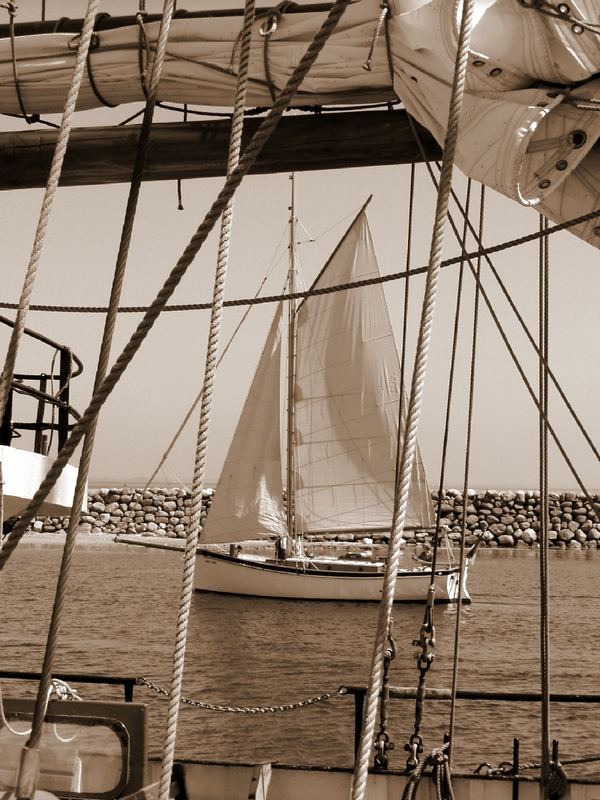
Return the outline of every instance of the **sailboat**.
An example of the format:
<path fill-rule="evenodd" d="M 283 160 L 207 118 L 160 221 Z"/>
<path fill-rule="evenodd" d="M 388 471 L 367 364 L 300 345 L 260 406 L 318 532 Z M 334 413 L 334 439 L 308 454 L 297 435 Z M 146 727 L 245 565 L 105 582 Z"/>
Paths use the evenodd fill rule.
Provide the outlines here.
<path fill-rule="evenodd" d="M 401 384 L 400 363 L 382 284 L 375 284 L 351 291 L 310 295 L 297 306 L 289 300 L 287 376 L 282 375 L 283 302 L 277 306 L 261 356 L 226 457 L 203 530 L 196 566 L 196 590 L 255 596 L 323 600 L 377 601 L 381 595 L 384 561 L 305 554 L 302 537 L 344 533 L 363 535 L 389 532 L 393 510 Z M 380 273 L 366 214 L 367 200 L 313 284 L 311 291 L 377 277 Z M 418 450 L 412 470 L 407 526 L 431 530 L 435 520 L 422 457 Z M 416 601 L 425 599 L 432 567 L 423 563 L 398 570 L 395 601 Z M 450 603 L 458 598 L 458 564 L 436 568 L 437 598 Z M 292 174 L 289 287 L 293 295 L 296 285 L 295 192 Z M 286 458 L 282 458 L 279 409 L 287 405 L 285 448 Z M 247 547 L 248 540 L 276 539 L 276 549 Z M 465 569 L 462 597 L 468 603 Z M 211 545 L 230 544 L 229 551 Z M 285 507 L 282 474 L 285 468 Z M 282 404 L 282 386 L 288 393 Z"/>
<path fill-rule="evenodd" d="M 44 681 L 56 675 L 53 668 L 58 626 L 62 604 L 57 590 L 52 621 L 58 620 L 49 637 L 37 702 L 20 696 L 6 701 L 0 709 L 0 745 L 2 752 L 0 780 L 4 792 L 29 800 L 43 797 L 44 789 L 64 798 L 119 800 L 126 798 L 151 798 L 160 772 L 160 800 L 175 798 L 195 800 L 247 797 L 275 800 L 311 797 L 340 800 L 352 793 L 354 800 L 375 799 L 401 796 L 407 800 L 417 797 L 457 798 L 461 800 L 496 800 L 567 797 L 571 800 L 589 800 L 598 794 L 599 778 L 568 781 L 556 747 L 550 752 L 548 737 L 548 711 L 551 700 L 574 703 L 599 701 L 597 696 L 577 693 L 550 695 L 548 676 L 548 580 L 540 581 L 542 592 L 540 638 L 543 651 L 540 658 L 541 693 L 496 691 L 478 692 L 461 690 L 453 679 L 452 689 L 426 687 L 425 677 L 432 660 L 435 641 L 433 618 L 433 592 L 428 592 L 424 621 L 417 641 L 418 686 L 391 688 L 389 667 L 394 648 L 389 642 L 391 630 L 387 597 L 382 597 L 369 688 L 343 686 L 337 694 L 354 696 L 355 702 L 355 732 L 361 736 L 357 745 L 354 771 L 336 766 L 321 768 L 308 764 L 247 764 L 199 761 L 189 758 L 173 764 L 179 703 L 184 700 L 205 710 L 245 714 L 247 720 L 257 720 L 255 715 L 291 711 L 333 699 L 333 693 L 276 706 L 273 696 L 268 696 L 269 704 L 262 706 L 231 706 L 226 686 L 218 685 L 226 699 L 219 704 L 182 697 L 181 688 L 185 658 L 185 641 L 191 601 L 189 561 L 196 557 L 196 529 L 191 524 L 187 539 L 170 691 L 137 678 L 96 675 L 72 675 L 72 680 L 125 685 L 125 701 L 132 701 L 134 685 L 142 683 L 170 697 L 161 766 L 146 756 L 146 704 L 111 701 L 77 703 L 66 699 L 50 700 L 50 694 L 43 691 Z M 524 203 L 540 203 L 541 210 L 559 220 L 595 208 L 600 171 L 593 145 L 598 133 L 596 78 L 599 66 L 594 3 L 584 0 L 573 8 L 564 3 L 558 5 L 530 2 L 512 4 L 491 0 L 478 4 L 475 23 L 478 29 L 470 51 L 465 116 L 461 121 L 460 144 L 457 161 L 466 173 L 478 177 Z M 435 0 L 431 2 L 407 2 L 395 0 L 380 5 L 378 0 L 351 3 L 349 11 L 359 15 L 366 9 L 365 33 L 358 43 L 359 56 L 352 61 L 344 57 L 351 47 L 347 30 L 341 28 L 342 52 L 321 61 L 329 84 L 321 94 L 313 87 L 310 99 L 333 97 L 331 82 L 343 90 L 335 102 L 346 102 L 354 81 L 358 87 L 352 100 L 358 103 L 365 89 L 364 79 L 370 69 L 362 70 L 363 58 L 368 52 L 369 41 L 374 39 L 371 54 L 379 48 L 378 73 L 384 75 L 388 86 L 388 73 L 410 111 L 430 128 L 440 143 L 444 139 L 448 95 L 460 96 L 459 55 L 468 50 L 468 40 L 458 36 L 457 5 L 450 0 Z M 287 493 L 287 509 L 282 503 L 281 457 L 274 455 L 278 424 L 262 428 L 270 435 L 265 438 L 256 434 L 257 446 L 262 450 L 269 449 L 273 462 L 260 494 L 261 508 L 272 520 L 261 519 L 261 524 L 269 536 L 313 530 L 312 524 L 330 527 L 331 517 L 319 492 L 321 487 L 316 470 L 310 480 L 310 471 L 315 462 L 310 452 L 324 450 L 319 428 L 306 431 L 303 439 L 301 418 L 313 409 L 311 402 L 317 400 L 316 412 L 323 413 L 323 395 L 300 392 L 299 387 L 312 373 L 303 369 L 302 364 L 319 346 L 321 339 L 310 339 L 311 325 L 319 327 L 323 320 L 315 311 L 317 298 L 309 297 L 292 315 L 290 342 L 295 346 L 295 371 L 291 372 L 294 402 L 288 406 L 288 414 L 293 416 L 292 432 L 295 448 L 292 458 L 291 492 Z M 515 738 L 511 762 L 503 761 L 498 768 L 483 764 L 473 773 L 459 772 L 452 767 L 449 748 L 456 754 L 461 739 L 453 739 L 453 726 L 449 725 L 448 740 L 431 750 L 421 737 L 424 701 L 431 697 L 449 702 L 453 708 L 456 699 L 517 702 L 530 713 L 531 701 L 539 699 L 544 731 L 542 735 L 541 765 L 522 761 L 519 756 L 519 740 Z M 36 105 L 31 89 L 31 79 L 42 74 L 41 97 L 50 101 L 51 93 L 46 85 L 47 69 L 41 62 L 40 46 L 49 55 L 48 66 L 66 64 L 54 49 L 57 37 L 62 40 L 60 49 L 68 64 L 72 63 L 77 43 L 72 35 L 63 36 L 59 30 L 63 20 L 49 22 L 48 33 L 25 42 L 20 41 L 14 23 L 15 3 L 10 3 L 11 24 L 7 37 L 11 39 L 2 60 L 11 74 L 8 80 L 8 106 L 0 106 L 5 113 L 21 113 L 24 117 Z M 107 48 L 107 36 L 97 36 L 92 56 L 86 56 L 88 79 L 84 86 L 89 100 L 92 94 L 100 105 L 107 96 L 109 103 L 139 98 L 145 88 L 138 73 L 152 47 L 144 48 L 143 13 L 138 24 L 125 34 L 117 29 L 117 36 L 133 43 L 135 97 L 123 92 L 118 79 L 122 72 L 120 65 L 110 60 L 125 49 L 117 43 Z M 60 466 L 95 423 L 101 406 L 134 355 L 143 335 L 136 332 L 106 378 L 102 378 L 83 420 L 70 435 L 50 473 L 54 482 Z M 416 699 L 414 732 L 405 746 L 411 757 L 404 770 L 387 763 L 387 750 L 391 749 L 389 709 L 390 699 Z M 274 41 L 288 57 L 284 65 L 284 74 L 290 63 L 295 66 L 303 48 L 298 40 L 288 40 L 287 8 L 280 6 L 267 12 L 268 29 L 280 31 Z M 7 538 L 0 556 L 0 567 L 7 562 L 18 545 L 29 521 L 48 494 L 50 487 L 46 486 L 23 513 L 22 519 Z M 356 289 L 352 293 L 340 292 L 332 295 L 330 315 L 344 321 L 342 336 L 336 347 L 348 346 L 347 328 L 359 306 L 350 306 L 344 295 L 360 295 Z M 276 352 L 283 334 L 277 321 L 272 328 L 260 365 L 265 383 L 275 383 Z M 225 37 L 213 37 L 212 41 L 225 41 L 226 62 L 207 64 L 210 86 L 215 85 L 216 75 L 231 83 L 232 72 L 226 69 L 234 62 L 237 51 Z M 366 222 L 361 218 L 355 223 L 353 236 L 346 237 L 325 273 L 318 278 L 315 289 L 334 284 L 341 276 L 330 271 L 347 245 L 352 253 L 352 239 Z M 117 76 L 116 97 L 105 80 L 94 84 L 94 69 L 105 53 L 108 57 L 108 83 Z M 576 764 L 582 760 L 597 761 L 592 739 L 578 736 Z M 597 245 L 598 228 L 591 217 L 579 221 L 575 232 Z M 190 73 L 192 59 L 172 59 L 187 85 L 198 85 Z M 541 533 L 540 563 L 547 556 L 548 536 L 544 529 L 548 514 L 541 507 L 539 514 Z M 458 129 L 457 117 L 448 115 L 448 128 L 452 133 L 444 164 L 453 164 L 455 160 L 451 143 Z M 307 9 L 306 29 L 309 39 L 317 28 L 309 14 L 326 15 L 330 9 L 319 5 L 316 10 Z M 310 562 L 299 553 L 292 571 L 302 578 L 308 573 L 312 577 Z M 365 508 L 359 527 L 383 525 L 372 508 Z M 456 638 L 454 650 L 454 664 L 458 670 L 461 604 L 456 605 Z M 261 68 L 268 66 L 267 39 L 257 35 Z M 427 279 L 429 284 L 439 268 L 438 252 L 432 247 Z M 206 536 L 219 527 L 220 513 L 216 499 Z M 32 719 L 32 732 L 20 731 L 28 739 L 15 739 L 14 722 L 27 726 Z M 230 541 L 235 542 L 235 527 L 230 517 L 221 523 Z M 350 525 L 348 506 L 337 507 L 335 519 Z M 415 392 L 411 391 L 410 407 L 407 416 L 416 430 L 419 414 L 413 414 Z M 381 385 L 380 406 L 392 393 L 392 382 Z M 404 522 L 395 517 L 392 540 L 397 544 Z M 405 447 L 402 462 L 410 474 L 413 462 L 412 453 Z M 270 672 L 264 686 L 267 693 L 282 676 Z M 385 578 L 391 577 L 395 589 L 406 580 L 388 569 Z M 247 402 L 248 414 L 244 423 L 247 439 L 256 432 L 249 424 L 251 407 Z M 540 402 L 540 428 L 548 429 L 548 417 Z M 357 491 L 364 494 L 373 487 L 362 476 Z M 332 474 L 327 477 L 332 487 L 349 486 Z M 70 560 L 65 558 L 61 568 L 61 586 L 66 586 L 65 574 Z M 398 408 L 401 393 L 397 392 L 395 411 L 388 422 L 401 416 Z M 325 370 L 323 361 L 314 372 L 315 379 L 321 380 Z M 472 738 L 478 738 L 476 726 L 464 719 Z M 261 581 L 265 583 L 269 572 L 266 561 L 261 566 Z M 547 371 L 547 361 L 540 349 L 540 372 Z M 349 580 L 359 579 L 363 564 L 359 564 Z M 248 458 L 248 451 L 239 440 L 234 446 Z M 447 182 L 439 197 L 447 202 L 449 189 Z M 219 105 L 226 101 L 221 88 L 216 92 Z M 240 25 L 232 25 L 237 48 Z M 229 561 L 238 569 L 243 559 L 230 557 Z M 13 676 L 31 680 L 32 673 L 21 672 Z M 388 12 L 387 37 L 380 36 Z M 302 325 L 307 328 L 308 336 L 305 345 L 302 341 Z M 157 298 L 167 301 L 169 296 L 166 287 Z M 377 453 L 379 439 L 369 430 Z M 536 63 L 535 46 L 539 41 L 541 50 Z M 307 466 L 309 471 L 304 481 L 298 478 Z M 529 770 L 539 767 L 541 771 L 534 778 Z M 308 732 L 322 740 L 321 730 Z M 21 63 L 25 46 L 28 64 Z M 349 326 L 354 333 L 362 328 L 357 324 Z M 469 9 L 465 2 L 462 16 L 464 20 Z M 154 322 L 147 311 L 144 323 Z M 370 358 L 364 361 L 365 368 L 374 363 Z M 380 731 L 373 727 L 379 715 Z M 257 414 L 262 402 L 262 394 L 256 405 Z M 278 402 L 271 399 L 271 408 L 278 408 Z M 326 426 L 334 428 L 335 420 L 330 419 Z M 498 639 L 499 630 L 491 630 L 492 636 Z M 228 178 L 228 186 L 235 189 L 233 179 Z M 366 405 L 369 398 L 361 396 L 360 401 Z M 227 489 L 218 495 L 225 501 Z M 163 307 L 152 306 L 157 315 Z M 198 722 L 198 735 L 202 734 L 202 724 Z M 332 9 L 342 9 L 337 1 Z M 87 685 L 87 696 L 94 691 Z M 385 482 L 379 474 L 378 485 Z M 301 9 L 298 18 L 304 24 Z M 440 241 L 435 232 L 432 241 Z M 379 408 L 377 401 L 371 400 L 373 406 Z M 364 339 L 367 345 L 376 340 Z M 461 258 L 467 258 L 461 247 Z M 260 533 L 255 526 L 252 535 Z M 346 66 L 351 76 L 343 73 Z M 370 67 L 371 55 L 365 64 Z M 307 102 L 305 93 L 300 102 Z M 382 437 L 389 444 L 391 437 Z M 246 575 L 251 569 L 243 566 Z M 336 571 L 332 568 L 326 578 Z"/>

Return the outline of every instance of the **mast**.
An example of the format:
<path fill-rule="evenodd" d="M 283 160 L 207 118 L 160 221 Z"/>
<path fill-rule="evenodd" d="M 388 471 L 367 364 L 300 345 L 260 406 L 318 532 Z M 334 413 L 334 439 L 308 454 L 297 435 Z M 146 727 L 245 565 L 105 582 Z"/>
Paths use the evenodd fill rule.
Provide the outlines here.
<path fill-rule="evenodd" d="M 292 297 L 288 305 L 288 360 L 287 383 L 287 470 L 286 479 L 287 515 L 287 527 L 289 536 L 294 540 L 296 536 L 295 523 L 294 450 L 294 424 L 295 350 L 296 302 Z M 293 294 L 296 290 L 296 215 L 295 192 L 295 173 L 291 172 L 291 190 L 289 254 L 289 264 L 288 281 L 289 293 Z"/>

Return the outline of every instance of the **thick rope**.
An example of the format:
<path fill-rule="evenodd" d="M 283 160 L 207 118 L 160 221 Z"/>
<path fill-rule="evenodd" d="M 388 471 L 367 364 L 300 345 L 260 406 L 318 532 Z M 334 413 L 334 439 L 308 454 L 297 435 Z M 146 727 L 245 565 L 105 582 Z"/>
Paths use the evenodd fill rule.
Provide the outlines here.
<path fill-rule="evenodd" d="M 0 380 L 0 419 L 3 418 L 14 373 L 17 355 L 25 326 L 26 319 L 45 239 L 47 228 L 63 165 L 77 100 L 83 77 L 87 55 L 91 42 L 95 18 L 99 0 L 89 0 L 81 34 L 70 86 L 65 105 L 42 204 L 38 220 L 33 246 L 20 297 L 14 326 L 8 346 L 4 366 Z"/>
<path fill-rule="evenodd" d="M 138 350 L 219 218 L 228 201 L 252 166 L 290 101 L 297 88 L 311 67 L 343 13 L 350 0 L 336 0 L 329 14 L 289 80 L 284 90 L 246 148 L 237 168 L 227 179 L 213 204 L 130 339 L 99 388 L 94 394 L 89 405 L 42 482 L 34 497 L 22 514 L 0 554 L 0 571 L 8 560 L 24 534 L 93 420 Z"/>
<path fill-rule="evenodd" d="M 333 286 L 275 295 L 270 295 L 259 298 L 243 298 L 224 301 L 224 307 L 235 307 L 279 302 L 294 299 L 304 299 L 308 297 L 405 279 L 410 276 L 424 275 L 428 269 L 427 265 L 409 270 L 405 270 L 375 277 Z M 473 260 L 481 256 L 489 260 L 490 255 L 520 246 L 540 239 L 541 233 L 536 232 L 484 248 L 480 246 L 477 250 L 441 261 L 440 268 L 459 265 L 464 259 Z M 62 313 L 107 313 L 107 306 L 91 306 L 44 304 L 32 304 L 28 307 L 32 311 Z M 600 209 L 548 228 L 545 235 L 550 235 L 600 217 Z M 211 302 L 165 305 L 164 311 L 182 312 L 187 311 L 210 310 Z M 118 309 L 119 313 L 147 313 L 152 306 L 123 306 Z M 9 302 L 0 302 L 0 309 L 18 309 L 18 303 Z"/>
<path fill-rule="evenodd" d="M 458 131 L 467 67 L 470 35 L 472 26 L 472 0 L 464 0 L 445 142 L 440 187 L 438 194 L 417 348 L 415 358 L 400 473 L 395 495 L 393 521 L 381 598 L 371 671 L 359 748 L 356 760 L 352 794 L 353 800 L 364 800 L 368 775 L 369 760 L 373 745 L 378 699 L 382 683 L 384 658 L 394 598 L 396 579 L 399 563 L 403 529 L 406 515 L 412 467 L 417 444 L 416 440 L 439 276 L 446 218 L 450 194 Z"/>
<path fill-rule="evenodd" d="M 211 413 L 213 389 L 217 363 L 225 287 L 229 258 L 233 205 L 233 196 L 228 199 L 222 215 L 205 367 L 200 416 L 196 447 L 189 526 L 187 531 L 179 609 L 173 658 L 173 664 L 161 768 L 159 800 L 169 800 L 169 794 L 175 751 L 178 717 L 181 699 L 188 625 L 192 597 L 197 545 L 202 526 L 202 495 L 205 479 L 206 452 Z M 242 27 L 240 60 L 229 147 L 227 175 L 231 175 L 238 165 L 241 151 L 252 30 L 255 14 L 255 0 L 246 0 Z"/>
<path fill-rule="evenodd" d="M 549 610 L 548 525 L 549 519 L 548 480 L 548 343 L 549 323 L 548 319 L 549 275 L 549 244 L 548 237 L 540 238 L 539 259 L 539 400 L 540 404 L 539 419 L 540 536 L 541 544 L 539 564 L 540 574 L 540 663 L 541 697 L 541 785 L 543 797 L 547 798 L 549 794 L 550 772 L 550 688 L 549 665 Z M 546 227 L 546 218 L 540 217 L 540 228 L 543 232 Z"/>
<path fill-rule="evenodd" d="M 117 257 L 109 305 L 109 311 L 105 324 L 94 385 L 95 392 L 106 375 L 117 318 L 117 312 L 123 284 L 142 179 L 157 93 L 163 66 L 170 26 L 174 11 L 174 0 L 166 0 L 163 10 L 147 103 L 144 115 Z M 84 440 L 77 479 L 62 558 L 43 664 L 32 728 L 32 734 L 27 744 L 29 748 L 37 748 L 41 735 L 44 716 L 43 705 L 51 685 L 53 664 L 57 649 L 60 626 L 67 590 L 72 558 L 75 547 L 81 511 L 87 488 L 87 482 L 93 450 L 97 421 L 97 417 L 90 425 Z"/>
<path fill-rule="evenodd" d="M 462 602 L 465 560 L 466 527 L 472 432 L 472 425 L 474 405 L 474 395 L 477 349 L 477 337 L 479 322 L 481 258 L 477 260 L 472 328 L 471 351 L 466 438 L 463 482 L 462 521 L 458 583 L 457 611 L 455 624 L 450 714 L 449 721 L 449 743 L 448 760 L 451 765 L 456 713 L 456 698 L 458 687 L 458 678 L 460 659 L 460 627 L 462 615 Z M 482 183 L 481 189 L 478 238 L 480 242 L 483 235 L 484 212 L 485 204 L 485 188 Z"/>

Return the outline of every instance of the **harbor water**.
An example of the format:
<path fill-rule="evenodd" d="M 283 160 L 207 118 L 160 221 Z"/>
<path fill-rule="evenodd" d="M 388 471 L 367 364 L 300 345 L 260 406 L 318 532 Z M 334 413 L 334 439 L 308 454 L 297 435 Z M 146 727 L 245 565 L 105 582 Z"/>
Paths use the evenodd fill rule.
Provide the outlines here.
<path fill-rule="evenodd" d="M 184 695 L 208 702 L 239 706 L 269 706 L 289 703 L 336 690 L 340 685 L 367 685 L 378 607 L 368 604 L 283 601 L 195 594 L 190 619 Z M 141 676 L 168 687 L 181 575 L 180 553 L 116 545 L 101 538 L 93 544 L 82 544 L 77 550 L 55 671 Z M 539 563 L 537 550 L 480 551 L 468 581 L 473 603 L 461 610 L 459 688 L 475 690 L 539 691 Z M 218 713 L 182 706 L 177 755 L 203 759 L 349 766 L 353 762 L 353 698 L 337 695 L 329 701 L 290 712 L 271 714 Z M 596 550 L 551 552 L 551 692 L 598 693 L 600 558 Z M 19 547 L 1 576 L 2 618 L 0 640 L 2 670 L 40 670 L 61 550 L 56 543 L 27 543 Z M 513 736 L 520 736 L 522 760 L 539 759 L 539 704 L 462 701 L 457 704 L 455 766 L 473 769 L 483 762 L 496 763 L 511 759 Z M 552 736 L 560 741 L 561 759 L 600 753 L 600 721 L 594 704 L 553 704 L 551 716 Z M 396 605 L 394 612 L 394 633 L 398 654 L 392 666 L 391 683 L 395 686 L 415 686 L 418 678 L 412 640 L 418 637 L 423 611 L 418 605 Z M 428 687 L 450 687 L 456 607 L 441 606 L 435 610 L 436 658 L 428 677 Z M 394 701 L 389 730 L 395 745 L 390 766 L 401 768 L 407 757 L 403 747 L 412 731 L 415 701 Z M 134 700 L 148 704 L 150 753 L 160 753 L 166 700 L 145 687 L 138 687 Z M 426 746 L 438 746 L 448 725 L 448 702 L 427 702 L 423 735 Z M 122 696 L 115 687 L 78 686 L 83 698 L 96 699 Z M 590 775 L 600 773 L 599 764 L 567 768 L 568 774 Z M 2 687 L 4 696 L 22 694 L 24 685 L 4 680 Z"/>

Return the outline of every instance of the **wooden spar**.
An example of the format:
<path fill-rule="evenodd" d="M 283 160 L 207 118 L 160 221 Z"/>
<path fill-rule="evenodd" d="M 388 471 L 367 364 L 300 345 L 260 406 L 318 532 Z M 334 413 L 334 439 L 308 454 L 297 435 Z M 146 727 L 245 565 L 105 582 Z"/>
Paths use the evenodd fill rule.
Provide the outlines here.
<path fill-rule="evenodd" d="M 423 161 L 408 124 L 406 112 L 399 110 L 366 111 L 290 115 L 281 120 L 252 171 L 257 174 L 413 163 Z M 224 176 L 226 169 L 230 120 L 155 123 L 150 138 L 144 180 L 164 180 Z M 140 126 L 83 127 L 72 131 L 61 179 L 61 186 L 71 186 L 130 182 Z M 0 133 L 0 190 L 45 187 L 57 136 L 56 131 L 49 129 Z M 441 151 L 429 132 L 418 126 L 428 158 L 441 158 Z M 245 145 L 260 123 L 260 118 L 249 118 L 246 122 L 244 140 Z"/>

